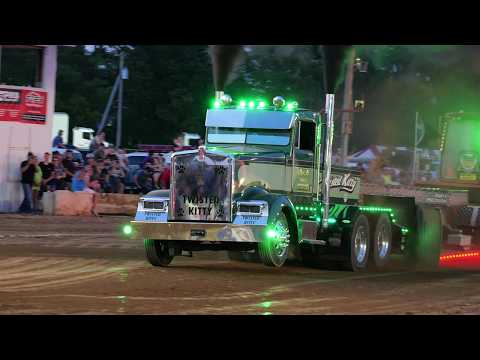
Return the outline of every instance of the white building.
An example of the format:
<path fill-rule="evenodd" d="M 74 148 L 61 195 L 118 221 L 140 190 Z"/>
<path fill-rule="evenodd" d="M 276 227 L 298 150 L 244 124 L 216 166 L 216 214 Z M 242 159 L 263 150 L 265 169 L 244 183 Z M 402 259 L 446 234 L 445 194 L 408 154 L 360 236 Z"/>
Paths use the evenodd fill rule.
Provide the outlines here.
<path fill-rule="evenodd" d="M 40 162 L 43 157 L 43 153 L 51 149 L 52 124 L 55 105 L 55 92 L 57 65 L 57 46 L 49 45 L 24 45 L 20 46 L 0 45 L 0 212 L 13 212 L 17 211 L 23 198 L 20 182 L 20 162 L 25 160 L 29 151 L 39 156 Z M 26 60 L 33 65 L 35 73 L 32 82 L 24 84 L 8 83 L 13 77 L 8 75 L 15 72 L 15 61 L 7 62 L 8 56 L 12 59 L 23 57 L 23 51 Z M 46 94 L 46 108 L 43 102 Z"/>

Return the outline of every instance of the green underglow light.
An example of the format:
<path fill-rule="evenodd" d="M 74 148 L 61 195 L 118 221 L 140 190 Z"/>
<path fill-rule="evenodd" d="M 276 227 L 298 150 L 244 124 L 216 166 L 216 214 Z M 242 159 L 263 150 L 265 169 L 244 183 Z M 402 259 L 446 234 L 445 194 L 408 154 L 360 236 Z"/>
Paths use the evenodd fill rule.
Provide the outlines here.
<path fill-rule="evenodd" d="M 131 235 L 133 233 L 133 229 L 131 225 L 125 225 L 123 228 L 123 233 L 126 235 Z"/>

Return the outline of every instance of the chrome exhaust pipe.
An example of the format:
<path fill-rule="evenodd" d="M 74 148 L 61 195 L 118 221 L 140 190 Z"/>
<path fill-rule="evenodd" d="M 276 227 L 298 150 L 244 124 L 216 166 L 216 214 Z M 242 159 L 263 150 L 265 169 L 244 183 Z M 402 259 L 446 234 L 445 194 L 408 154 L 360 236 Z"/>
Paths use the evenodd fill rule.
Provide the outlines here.
<path fill-rule="evenodd" d="M 335 94 L 326 94 L 326 120 L 327 130 L 325 148 L 325 157 L 322 188 L 322 195 L 324 207 L 323 215 L 322 220 L 322 226 L 325 230 L 328 226 L 329 212 L 330 184 L 331 173 L 332 159 L 332 152 L 334 129 L 334 118 Z"/>
<path fill-rule="evenodd" d="M 217 100 L 221 100 L 224 94 L 224 91 L 215 91 L 215 99 Z"/>

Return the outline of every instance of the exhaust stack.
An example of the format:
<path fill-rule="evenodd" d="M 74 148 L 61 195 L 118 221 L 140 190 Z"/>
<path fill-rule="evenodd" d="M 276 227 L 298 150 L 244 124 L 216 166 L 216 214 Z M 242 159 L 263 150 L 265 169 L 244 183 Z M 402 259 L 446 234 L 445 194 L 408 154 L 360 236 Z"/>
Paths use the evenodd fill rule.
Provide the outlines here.
<path fill-rule="evenodd" d="M 323 48 L 325 64 L 324 71 L 324 76 L 326 95 L 326 105 L 325 105 L 327 120 L 327 131 L 325 149 L 325 157 L 324 172 L 322 188 L 322 200 L 324 205 L 324 209 L 322 221 L 322 225 L 325 230 L 328 226 L 329 210 L 330 188 L 332 150 L 334 130 L 334 120 L 335 92 L 342 79 L 342 70 L 347 53 L 351 46 L 347 45 L 324 45 Z"/>

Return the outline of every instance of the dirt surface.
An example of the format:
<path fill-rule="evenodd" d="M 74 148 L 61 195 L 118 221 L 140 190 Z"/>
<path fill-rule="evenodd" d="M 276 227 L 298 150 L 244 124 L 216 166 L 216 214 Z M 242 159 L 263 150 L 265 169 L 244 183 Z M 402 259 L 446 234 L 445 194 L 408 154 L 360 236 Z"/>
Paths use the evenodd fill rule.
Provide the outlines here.
<path fill-rule="evenodd" d="M 480 314 L 480 271 L 443 270 L 429 273 L 409 271 L 399 266 L 382 273 L 357 273 L 312 269 L 299 265 L 290 265 L 279 269 L 269 268 L 262 265 L 229 261 L 225 252 L 197 252 L 193 258 L 176 257 L 169 268 L 154 268 L 145 260 L 142 243 L 124 238 L 120 233 L 121 225 L 130 219 L 123 217 L 106 217 L 96 218 L 0 215 L 0 314 L 265 314 Z"/>

